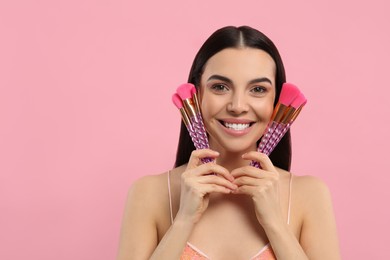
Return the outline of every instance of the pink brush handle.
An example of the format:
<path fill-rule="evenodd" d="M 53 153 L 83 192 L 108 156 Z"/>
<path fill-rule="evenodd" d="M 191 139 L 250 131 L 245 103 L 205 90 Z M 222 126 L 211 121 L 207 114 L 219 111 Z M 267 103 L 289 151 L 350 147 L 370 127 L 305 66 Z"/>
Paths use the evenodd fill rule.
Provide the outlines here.
<path fill-rule="evenodd" d="M 187 126 L 187 129 L 191 138 L 192 141 L 196 149 L 202 149 L 200 145 L 198 140 L 197 135 L 192 125 L 188 125 L 190 126 Z"/>
<path fill-rule="evenodd" d="M 194 126 L 188 126 L 187 129 L 192 140 L 196 149 L 202 149 L 204 148 L 202 144 L 198 138 L 197 134 L 193 127 Z M 212 159 L 208 158 L 203 158 L 201 159 L 202 163 L 207 163 L 212 161 Z"/>
<path fill-rule="evenodd" d="M 257 151 L 262 152 L 266 146 L 266 145 L 270 139 L 273 133 L 277 127 L 278 123 L 274 121 L 270 122 L 266 129 L 266 130 L 259 144 Z"/>
<path fill-rule="evenodd" d="M 291 122 L 287 124 L 282 124 L 281 123 L 282 127 L 280 127 L 280 131 L 278 135 L 276 136 L 275 137 L 273 143 L 271 143 L 268 147 L 266 152 L 269 154 L 270 154 L 279 142 L 290 128 L 293 122 Z"/>
<path fill-rule="evenodd" d="M 203 122 L 202 118 L 198 113 L 197 116 L 192 118 L 191 117 L 191 122 L 194 127 L 200 144 L 202 148 L 202 149 L 207 148 L 209 148 L 208 139 L 205 131 Z"/>
<path fill-rule="evenodd" d="M 273 121 L 269 123 L 261 140 L 258 147 L 257 151 L 260 152 L 265 153 L 264 151 L 266 147 L 266 146 L 270 140 L 278 125 L 278 123 L 274 121 Z M 253 161 L 249 164 L 252 166 L 257 168 L 261 168 L 259 163 L 255 161 Z"/>
<path fill-rule="evenodd" d="M 280 141 L 281 137 L 280 137 L 284 128 L 286 127 L 286 124 L 280 123 L 279 123 L 276 128 L 269 140 L 264 149 L 263 152 L 268 155 L 271 153 L 276 146 L 279 141 Z"/>
<path fill-rule="evenodd" d="M 207 135 L 204 126 L 202 118 L 200 114 L 196 114 L 198 115 L 190 118 L 192 127 L 192 134 L 190 131 L 190 135 L 194 144 L 197 150 L 198 149 L 205 149 L 209 148 L 209 145 Z M 210 158 L 203 158 L 202 161 L 204 163 L 212 162 L 213 160 Z"/>
<path fill-rule="evenodd" d="M 292 122 L 291 122 L 287 124 L 279 124 L 271 136 L 269 141 L 266 145 L 266 146 L 262 152 L 268 156 L 269 156 L 274 149 L 289 129 L 291 126 Z M 257 168 L 261 168 L 260 164 L 258 162 L 254 161 L 252 161 L 250 165 L 253 166 Z"/>

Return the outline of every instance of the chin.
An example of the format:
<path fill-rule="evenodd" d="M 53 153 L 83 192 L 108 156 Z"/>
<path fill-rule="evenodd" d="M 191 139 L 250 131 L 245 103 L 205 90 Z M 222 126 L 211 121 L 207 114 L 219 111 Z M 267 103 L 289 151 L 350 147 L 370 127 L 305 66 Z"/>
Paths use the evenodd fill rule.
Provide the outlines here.
<path fill-rule="evenodd" d="M 257 146 L 251 142 L 252 143 L 244 143 L 243 141 L 239 140 L 232 140 L 234 141 L 229 141 L 229 143 L 220 142 L 218 146 L 220 147 L 218 148 L 229 153 L 240 153 L 242 154 L 251 151 L 255 151 Z"/>

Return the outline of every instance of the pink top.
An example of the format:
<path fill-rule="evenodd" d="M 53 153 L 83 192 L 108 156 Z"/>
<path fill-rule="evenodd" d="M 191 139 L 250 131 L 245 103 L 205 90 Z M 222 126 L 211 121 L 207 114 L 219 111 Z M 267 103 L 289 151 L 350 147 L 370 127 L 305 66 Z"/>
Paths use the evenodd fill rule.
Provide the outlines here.
<path fill-rule="evenodd" d="M 180 260 L 207 260 L 211 259 L 204 253 L 188 242 L 182 253 Z M 276 259 L 276 258 L 269 243 L 261 249 L 256 255 L 249 259 L 252 260 L 271 260 Z"/>
<path fill-rule="evenodd" d="M 180 260 L 209 260 L 212 259 L 204 253 L 193 245 L 191 243 L 187 242 L 182 254 Z M 271 260 L 276 259 L 270 243 L 266 244 L 257 254 L 253 256 L 250 260 Z M 171 223 L 173 223 L 172 199 L 171 193 L 170 180 L 170 171 L 168 171 L 168 188 L 170 211 Z M 290 216 L 291 196 L 292 178 L 292 174 L 290 173 L 289 195 L 288 202 L 288 209 L 287 224 L 291 223 L 290 222 Z"/>

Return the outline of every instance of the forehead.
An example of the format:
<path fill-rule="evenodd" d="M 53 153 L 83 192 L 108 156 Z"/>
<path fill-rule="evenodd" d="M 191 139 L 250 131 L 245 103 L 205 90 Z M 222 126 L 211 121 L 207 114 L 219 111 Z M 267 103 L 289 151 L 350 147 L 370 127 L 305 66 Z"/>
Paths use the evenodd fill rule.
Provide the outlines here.
<path fill-rule="evenodd" d="M 254 48 L 227 48 L 217 53 L 208 60 L 205 66 L 202 78 L 207 78 L 214 74 L 218 74 L 229 77 L 246 78 L 250 80 L 251 79 L 259 77 L 268 77 L 273 83 L 275 80 L 276 64 L 269 54 L 262 50 Z"/>

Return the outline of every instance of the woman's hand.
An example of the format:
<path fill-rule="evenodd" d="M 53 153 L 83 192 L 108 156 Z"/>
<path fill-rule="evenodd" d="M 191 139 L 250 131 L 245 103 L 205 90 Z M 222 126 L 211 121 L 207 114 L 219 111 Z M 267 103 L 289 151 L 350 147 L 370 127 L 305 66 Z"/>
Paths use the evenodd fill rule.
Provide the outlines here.
<path fill-rule="evenodd" d="M 195 223 L 199 220 L 202 214 L 207 208 L 209 201 L 209 193 L 222 193 L 226 194 L 230 193 L 237 188 L 237 185 L 232 183 L 234 179 L 227 169 L 213 162 L 202 164 L 201 159 L 207 157 L 215 159 L 219 156 L 219 153 L 209 149 L 193 150 L 186 169 L 181 176 L 181 185 L 180 208 L 178 213 L 178 217 L 184 218 Z"/>
<path fill-rule="evenodd" d="M 242 158 L 249 161 L 253 160 L 259 162 L 262 168 L 262 170 L 249 165 L 233 170 L 231 173 L 235 179 L 232 183 L 237 184 L 238 188 L 232 193 L 239 194 L 245 194 L 251 196 L 254 202 L 256 215 L 259 222 L 263 227 L 277 221 L 283 221 L 282 216 L 279 198 L 279 172 L 276 170 L 268 156 L 259 152 L 252 151 L 243 155 Z"/>

